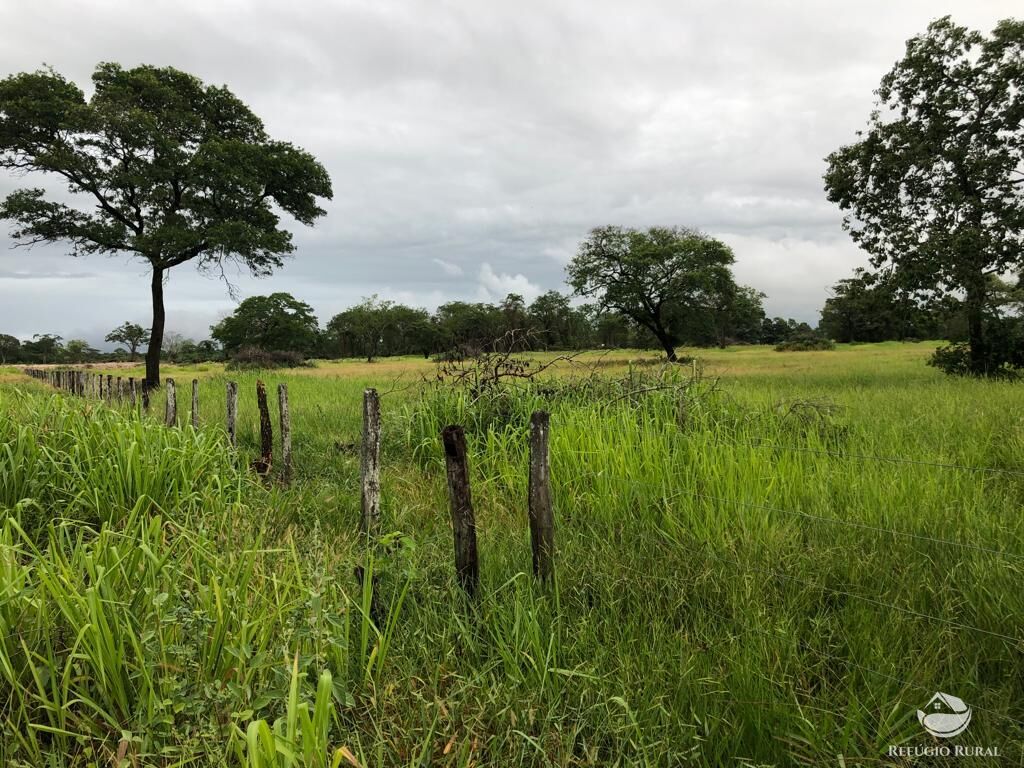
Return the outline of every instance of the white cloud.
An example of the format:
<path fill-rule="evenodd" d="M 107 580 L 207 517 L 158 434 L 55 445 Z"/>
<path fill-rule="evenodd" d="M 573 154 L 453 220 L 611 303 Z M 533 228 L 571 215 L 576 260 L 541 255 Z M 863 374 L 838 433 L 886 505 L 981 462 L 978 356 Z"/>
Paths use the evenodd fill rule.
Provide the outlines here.
<path fill-rule="evenodd" d="M 431 260 L 439 266 L 446 275 L 451 276 L 460 276 L 464 274 L 464 270 L 457 264 L 436 257 Z"/>
<path fill-rule="evenodd" d="M 521 274 L 510 275 L 505 273 L 498 274 L 493 269 L 490 264 L 485 262 L 481 266 L 479 276 L 480 297 L 482 301 L 494 301 L 502 299 L 510 293 L 520 294 L 526 302 L 530 302 L 544 291 L 541 287 L 532 283 L 528 278 Z"/>

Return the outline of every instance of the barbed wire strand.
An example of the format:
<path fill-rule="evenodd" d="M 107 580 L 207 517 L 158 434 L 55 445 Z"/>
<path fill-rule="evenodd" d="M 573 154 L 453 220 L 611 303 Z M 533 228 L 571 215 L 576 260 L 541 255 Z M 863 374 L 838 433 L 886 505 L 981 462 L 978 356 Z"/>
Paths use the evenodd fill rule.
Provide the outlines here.
<path fill-rule="evenodd" d="M 730 445 L 753 447 L 765 447 L 783 450 L 823 455 L 846 459 L 902 464 L 974 472 L 982 472 L 1002 474 L 1013 476 L 1024 477 L 1024 471 L 997 467 L 991 467 L 909 459 L 902 457 L 878 456 L 879 455 L 850 453 L 782 444 L 772 441 L 755 439 L 751 441 L 735 441 Z"/>
<path fill-rule="evenodd" d="M 1007 558 L 1024 561 L 1024 555 L 993 547 L 956 541 L 924 534 L 919 534 L 852 521 L 804 512 L 712 495 L 690 490 L 679 490 L 661 497 L 660 501 L 670 501 L 683 496 L 690 496 L 732 505 L 791 515 L 821 522 L 905 538 L 1001 556 Z M 653 487 L 653 484 L 647 484 L 642 481 L 631 480 L 627 483 L 634 488 Z M 590 475 L 588 477 L 595 478 L 599 475 Z"/>
<path fill-rule="evenodd" d="M 854 667 L 860 670 L 895 682 L 906 688 L 912 688 L 929 693 L 935 692 L 929 687 L 871 668 L 849 659 L 811 646 L 798 638 L 794 639 L 805 650 L 824 658 Z M 782 635 L 753 625 L 747 625 L 742 631 L 732 634 L 734 638 L 756 633 L 775 640 Z M 971 704 L 972 708 L 1024 728 L 1024 722 L 1006 714 L 977 705 Z M 638 570 L 627 566 L 623 568 L 643 578 L 651 578 L 670 585 L 677 585 L 677 580 L 651 572 Z M 713 615 L 727 623 L 739 623 L 736 616 L 727 616 L 703 604 L 699 610 Z"/>
<path fill-rule="evenodd" d="M 818 590 L 864 602 L 919 618 L 946 625 L 956 629 L 975 632 L 1006 641 L 1016 646 L 1022 644 L 1022 639 L 999 632 L 917 611 L 853 592 L 832 588 L 822 584 L 814 584 L 803 579 L 771 569 L 760 568 L 752 565 L 746 565 L 752 570 L 771 576 L 800 584 L 813 590 Z M 699 555 L 706 555 L 714 559 L 741 568 L 745 566 L 736 559 L 723 557 L 711 552 L 681 545 L 689 552 Z"/>

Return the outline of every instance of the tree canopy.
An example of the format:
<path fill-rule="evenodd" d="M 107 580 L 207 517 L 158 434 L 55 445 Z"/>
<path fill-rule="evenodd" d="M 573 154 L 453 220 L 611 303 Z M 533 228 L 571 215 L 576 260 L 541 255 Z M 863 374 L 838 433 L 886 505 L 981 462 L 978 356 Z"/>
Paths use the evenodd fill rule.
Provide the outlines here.
<path fill-rule="evenodd" d="M 81 88 L 52 70 L 16 74 L 0 81 L 0 169 L 51 175 L 63 181 L 70 192 L 93 204 L 88 210 L 70 204 L 40 188 L 16 189 L 0 205 L 0 217 L 14 222 L 13 236 L 22 243 L 69 242 L 74 255 L 128 253 L 143 259 L 151 267 L 152 329 L 146 360 L 148 386 L 159 385 L 159 365 L 165 322 L 163 286 L 168 270 L 194 260 L 199 268 L 223 275 L 225 266 L 236 263 L 258 277 L 270 274 L 294 248 L 290 232 L 280 226 L 279 209 L 307 226 L 325 213 L 317 199 L 332 197 L 331 182 L 325 169 L 312 155 L 290 144 L 269 138 L 260 119 L 226 87 L 206 85 L 196 77 L 170 67 L 141 66 L 130 69 L 104 62 L 92 74 L 93 94 L 87 99 Z"/>
<path fill-rule="evenodd" d="M 903 288 L 913 291 L 964 294 L 969 330 L 970 372 L 979 376 L 999 367 L 986 338 L 985 310 L 989 276 L 1024 272 L 1024 22 L 1008 20 L 999 23 L 990 36 L 956 25 L 948 16 L 931 23 L 926 32 L 907 41 L 905 56 L 883 77 L 867 129 L 857 133 L 857 141 L 830 154 L 824 182 L 829 198 L 845 211 L 844 226 L 856 242 L 867 251 L 875 268 L 889 265 Z"/>
<path fill-rule="evenodd" d="M 675 348 L 682 342 L 687 316 L 695 311 L 709 312 L 725 303 L 737 289 L 730 270 L 734 257 L 730 248 L 722 242 L 695 230 L 679 227 L 655 227 L 645 230 L 609 226 L 593 229 L 567 268 L 570 284 L 578 295 L 596 299 L 600 308 L 616 311 L 650 331 L 661 345 L 670 361 L 677 360 Z"/>
<path fill-rule="evenodd" d="M 234 312 L 211 328 L 211 337 L 219 342 L 228 355 L 245 347 L 254 347 L 267 351 L 288 351 L 308 354 L 316 348 L 319 340 L 319 326 L 311 306 L 298 300 L 289 293 L 280 292 L 265 296 L 250 297 L 241 302 Z"/>
<path fill-rule="evenodd" d="M 128 349 L 130 360 L 134 361 L 139 347 L 148 341 L 150 334 L 149 329 L 138 324 L 127 321 L 125 323 L 109 332 L 104 339 L 108 342 L 124 344 Z"/>

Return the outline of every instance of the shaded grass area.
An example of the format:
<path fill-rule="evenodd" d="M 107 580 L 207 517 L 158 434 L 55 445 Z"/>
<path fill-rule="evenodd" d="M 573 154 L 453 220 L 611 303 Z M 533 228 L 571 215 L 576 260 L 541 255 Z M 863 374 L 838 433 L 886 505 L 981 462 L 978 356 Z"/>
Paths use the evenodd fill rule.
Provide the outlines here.
<path fill-rule="evenodd" d="M 955 694 L 976 708 L 963 744 L 999 747 L 1008 765 L 1022 757 L 1024 521 L 1024 422 L 1019 389 L 1008 384 L 944 379 L 921 365 L 922 345 L 875 345 L 821 353 L 714 352 L 704 362 L 704 379 L 688 383 L 686 369 L 662 375 L 677 386 L 619 398 L 540 386 L 496 399 L 450 389 L 400 389 L 384 394 L 386 540 L 368 552 L 357 538 L 360 390 L 394 388 L 391 368 L 381 377 L 365 364 L 265 376 L 289 382 L 299 479 L 292 489 L 259 485 L 237 467 L 256 454 L 255 403 L 243 397 L 239 456 L 223 448 L 223 372 L 200 371 L 205 427 L 169 430 L 134 414 L 53 396 L 34 382 L 0 387 L 0 508 L 6 509 L 0 544 L 0 713 L 8 765 L 112 763 L 119 753 L 143 764 L 281 764 L 289 748 L 301 753 L 298 764 L 425 765 L 759 765 L 886 764 L 890 744 L 932 744 L 914 716 L 937 689 Z M 484 587 L 479 605 L 466 606 L 454 582 L 439 429 L 450 420 L 468 425 Z M 526 421 L 535 407 L 549 407 L 558 553 L 556 590 L 544 591 L 532 582 L 526 516 Z M 621 380 L 655 374 L 659 365 L 634 356 L 602 369 Z M 378 626 L 369 622 L 369 583 L 352 576 L 357 563 L 377 573 Z M 254 388 L 255 374 L 231 374 L 245 394 Z M 298 725 L 311 710 L 325 721 Z M 878 462 L 869 455 L 927 463 Z"/>

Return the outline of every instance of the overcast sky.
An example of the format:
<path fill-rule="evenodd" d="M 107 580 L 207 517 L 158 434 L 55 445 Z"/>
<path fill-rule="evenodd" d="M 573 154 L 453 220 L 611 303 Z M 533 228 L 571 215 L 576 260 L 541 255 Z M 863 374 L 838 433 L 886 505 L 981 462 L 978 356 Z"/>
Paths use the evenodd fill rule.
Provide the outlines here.
<path fill-rule="evenodd" d="M 497 300 L 512 291 L 530 298 L 547 289 L 564 290 L 564 266 L 591 226 L 690 225 L 721 238 L 735 249 L 737 279 L 767 293 L 767 312 L 815 322 L 828 286 L 867 261 L 841 229 L 839 212 L 822 194 L 823 158 L 865 124 L 879 79 L 902 54 L 905 40 L 942 14 L 987 33 L 999 19 L 1022 14 L 1019 0 L 655 2 L 411 2 L 308 2 L 41 0 L 0 0 L 0 76 L 49 64 L 87 89 L 95 63 L 172 65 L 230 88 L 263 118 L 272 137 L 300 145 L 322 160 L 333 180 L 335 196 L 315 229 L 294 225 L 297 251 L 280 272 L 263 281 L 235 275 L 240 297 L 285 290 L 312 304 L 322 322 L 369 294 L 431 308 L 448 299 Z M 149 325 L 150 309 L 145 265 L 126 257 L 73 259 L 62 246 L 12 249 L 6 222 L 0 222 L 0 331 L 25 338 L 42 331 L 100 342 L 106 331 L 128 319 Z M 222 283 L 186 265 L 173 269 L 166 292 L 169 330 L 205 339 L 209 325 L 234 307 Z M 0 195 L 35 181 L 0 174 Z"/>

